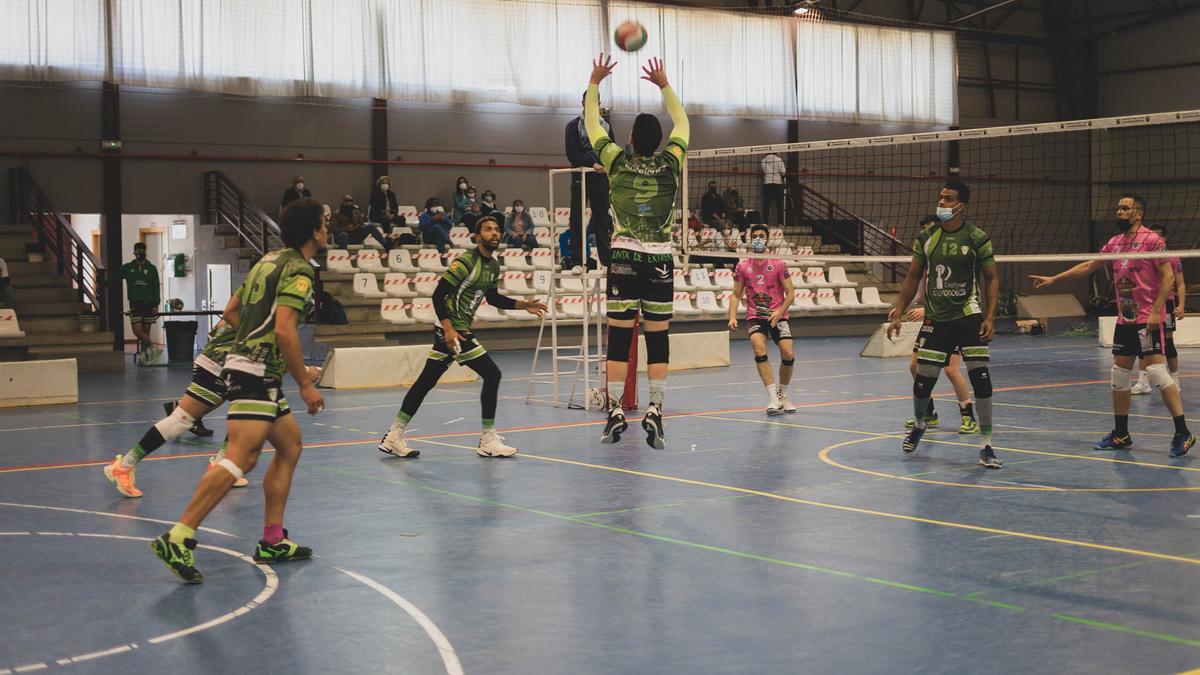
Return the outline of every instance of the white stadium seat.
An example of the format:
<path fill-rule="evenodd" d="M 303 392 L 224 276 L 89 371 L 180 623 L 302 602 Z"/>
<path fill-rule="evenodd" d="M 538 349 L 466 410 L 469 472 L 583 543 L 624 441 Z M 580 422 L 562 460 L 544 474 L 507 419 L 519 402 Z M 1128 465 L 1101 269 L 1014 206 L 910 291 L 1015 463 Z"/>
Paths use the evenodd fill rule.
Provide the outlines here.
<path fill-rule="evenodd" d="M 416 323 L 416 320 L 408 316 L 403 300 L 389 299 L 382 299 L 380 307 L 380 313 L 383 320 L 396 325 L 412 325 Z"/>
<path fill-rule="evenodd" d="M 495 307 L 485 302 L 478 307 L 476 314 L 476 318 L 486 322 L 503 322 L 508 320 L 508 317 L 503 314 Z"/>
<path fill-rule="evenodd" d="M 390 296 L 408 298 L 416 297 L 417 293 L 411 288 L 409 276 L 405 273 L 399 272 L 390 272 L 385 275 L 384 280 L 384 291 Z"/>
<path fill-rule="evenodd" d="M 732 291 L 722 290 L 716 294 L 718 305 L 723 312 L 728 312 L 730 303 L 732 299 L 733 295 Z"/>
<path fill-rule="evenodd" d="M 455 226 L 450 229 L 449 237 L 454 246 L 460 248 L 468 248 L 472 246 L 471 237 L 471 233 L 469 229 L 462 226 Z"/>
<path fill-rule="evenodd" d="M 536 293 L 528 284 L 526 273 L 519 271 L 509 271 L 501 273 L 501 288 L 506 295 L 531 295 Z"/>
<path fill-rule="evenodd" d="M 412 317 L 418 322 L 424 324 L 437 324 L 438 320 L 431 300 L 426 299 L 416 301 L 411 305 Z"/>
<path fill-rule="evenodd" d="M 710 278 L 708 271 L 702 267 L 698 267 L 691 270 L 689 277 L 692 285 L 699 290 L 717 290 L 719 287 Z"/>
<path fill-rule="evenodd" d="M 434 272 L 444 272 L 446 268 L 442 261 L 442 255 L 435 249 L 421 249 L 415 256 L 418 268 L 423 271 Z"/>
<path fill-rule="evenodd" d="M 821 288 L 816 293 L 816 303 L 818 307 L 833 309 L 840 307 L 834 292 L 831 288 Z"/>
<path fill-rule="evenodd" d="M 549 270 L 553 268 L 553 261 L 554 257 L 552 249 L 547 248 L 537 248 L 530 251 L 530 256 L 533 268 L 540 269 Z"/>
<path fill-rule="evenodd" d="M 682 291 L 691 291 L 696 290 L 694 286 L 689 283 L 686 278 L 682 269 L 676 268 L 674 271 L 674 289 Z"/>
<path fill-rule="evenodd" d="M 326 267 L 330 272 L 352 274 L 356 271 L 352 265 L 352 255 L 349 251 L 342 249 L 328 249 L 326 256 Z"/>
<path fill-rule="evenodd" d="M 824 309 L 817 306 L 814 300 L 815 296 L 814 292 L 806 288 L 801 289 L 797 289 L 795 295 L 795 299 L 793 303 L 792 309 L 805 312 L 816 312 L 821 311 Z"/>
<path fill-rule="evenodd" d="M 387 271 L 382 264 L 385 254 L 381 249 L 361 249 L 355 254 L 357 270 L 367 272 L 378 272 L 382 273 Z"/>
<path fill-rule="evenodd" d="M 559 298 L 559 313 L 570 318 L 582 318 L 584 311 L 584 304 L 582 296 L 564 296 Z"/>
<path fill-rule="evenodd" d="M 702 312 L 710 314 L 723 314 L 727 312 L 727 308 L 723 310 L 718 303 L 714 291 L 701 291 L 697 293 L 697 303 L 698 307 Z"/>
<path fill-rule="evenodd" d="M 519 248 L 508 248 L 502 252 L 502 261 L 505 269 L 510 270 L 521 270 L 525 271 L 534 269 L 533 265 L 528 262 L 525 251 Z"/>
<path fill-rule="evenodd" d="M 678 315 L 685 315 L 692 316 L 701 314 L 702 311 L 693 306 L 690 300 L 690 293 L 686 292 L 677 292 L 674 294 L 673 307 L 673 314 Z"/>
<path fill-rule="evenodd" d="M 805 272 L 805 284 L 808 286 L 821 287 L 829 285 L 824 276 L 824 269 L 820 267 L 809 267 Z"/>
<path fill-rule="evenodd" d="M 416 293 L 418 297 L 427 298 L 431 298 L 441 277 L 441 274 L 431 273 L 421 273 L 412 277 Z"/>
<path fill-rule="evenodd" d="M 415 224 L 419 217 L 419 209 L 414 205 L 399 205 L 397 208 L 397 215 L 404 217 L 407 224 Z"/>
<path fill-rule="evenodd" d="M 838 304 L 843 307 L 859 308 L 863 307 L 857 296 L 855 289 L 850 287 L 844 287 L 839 290 L 838 295 Z"/>
<path fill-rule="evenodd" d="M 862 304 L 866 307 L 881 309 L 888 308 L 892 305 L 881 300 L 878 288 L 874 287 L 864 287 L 862 293 Z"/>
<path fill-rule="evenodd" d="M 858 284 L 848 279 L 845 268 L 840 266 L 834 266 L 829 268 L 829 283 L 834 286 L 847 287 L 857 286 Z"/>
<path fill-rule="evenodd" d="M 20 329 L 17 315 L 13 309 L 0 309 L 0 339 L 5 338 L 20 338 L 25 337 L 25 332 Z"/>
<path fill-rule="evenodd" d="M 726 268 L 719 268 L 714 271 L 713 279 L 717 287 L 724 290 L 730 290 L 734 288 L 734 274 L 733 270 Z"/>
<path fill-rule="evenodd" d="M 531 279 L 533 289 L 539 293 L 549 293 L 553 284 L 553 280 L 552 273 L 548 270 L 538 270 L 533 272 Z"/>
<path fill-rule="evenodd" d="M 549 216 L 546 207 L 535 206 L 533 207 L 528 207 L 528 212 L 535 226 L 547 226 L 551 224 Z"/>
<path fill-rule="evenodd" d="M 414 273 L 418 272 L 419 268 L 413 263 L 409 251 L 401 248 L 390 250 L 387 254 L 386 258 L 388 270 L 393 272 Z"/>
<path fill-rule="evenodd" d="M 534 234 L 539 246 L 546 247 L 552 247 L 554 240 L 553 236 L 549 227 L 534 227 Z"/>
<path fill-rule="evenodd" d="M 362 272 L 355 274 L 353 285 L 354 293 L 357 295 L 370 298 L 381 298 L 386 296 L 385 292 L 380 291 L 377 285 L 376 278 L 373 273 Z"/>

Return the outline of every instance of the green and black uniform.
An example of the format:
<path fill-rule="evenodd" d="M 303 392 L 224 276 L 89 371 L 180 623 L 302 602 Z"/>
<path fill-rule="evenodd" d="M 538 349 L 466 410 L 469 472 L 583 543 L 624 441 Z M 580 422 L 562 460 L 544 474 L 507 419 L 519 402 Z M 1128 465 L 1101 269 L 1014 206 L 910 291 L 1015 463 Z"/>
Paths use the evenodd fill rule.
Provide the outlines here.
<path fill-rule="evenodd" d="M 639 310 L 645 320 L 670 320 L 673 311 L 674 271 L 671 234 L 675 202 L 689 140 L 689 124 L 677 96 L 669 86 L 661 90 L 674 124 L 668 143 L 663 151 L 649 156 L 631 155 L 611 141 L 598 122 L 598 88 L 591 84 L 585 99 L 585 122 L 593 147 L 606 171 L 610 185 L 610 202 L 616 218 L 612 242 L 612 254 L 607 283 L 607 311 L 610 319 L 633 319 Z"/>
<path fill-rule="evenodd" d="M 157 308 L 160 302 L 160 281 L 157 268 L 147 260 L 135 261 L 124 264 L 117 273 L 118 280 L 124 280 L 127 284 L 127 295 L 130 306 L 130 323 L 153 323 L 157 321 Z"/>
<path fill-rule="evenodd" d="M 515 300 L 499 293 L 497 289 L 500 272 L 499 262 L 493 256 L 487 257 L 476 248 L 463 253 L 452 262 L 435 289 L 433 303 L 439 324 L 435 326 L 433 345 L 421 374 L 406 394 L 397 418 L 401 424 L 406 424 L 418 410 L 425 397 L 454 361 L 466 366 L 477 372 L 483 381 L 481 399 L 484 430 L 493 428 L 501 372 L 470 330 L 477 310 L 485 300 L 498 309 L 514 309 L 518 306 Z M 457 354 L 445 340 L 444 330 L 439 323 L 447 319 L 460 337 Z"/>
<path fill-rule="evenodd" d="M 310 311 L 313 300 L 313 268 L 300 252 L 290 247 L 269 253 L 253 267 L 237 294 L 242 304 L 234 343 L 225 358 L 224 373 L 228 389 L 226 397 L 230 402 L 228 419 L 272 421 L 291 412 L 280 388 L 287 365 L 277 343 L 275 324 L 277 307 L 288 307 L 298 311 L 298 322 Z"/>
<path fill-rule="evenodd" d="M 978 337 L 983 315 L 983 302 L 980 278 L 982 270 L 995 264 L 992 244 L 989 235 L 971 223 L 964 223 L 957 231 L 947 232 L 940 226 L 930 227 L 918 235 L 913 247 L 913 261 L 924 266 L 926 270 L 924 302 L 926 320 L 917 339 L 918 360 L 943 366 L 948 364 L 950 354 L 961 348 L 964 361 L 988 359 L 988 348 Z"/>
<path fill-rule="evenodd" d="M 186 394 L 208 406 L 215 407 L 222 403 L 226 392 L 226 388 L 222 373 L 226 356 L 235 343 L 237 331 L 230 326 L 222 323 L 210 333 L 207 344 L 194 361 L 193 377 L 187 389 Z"/>

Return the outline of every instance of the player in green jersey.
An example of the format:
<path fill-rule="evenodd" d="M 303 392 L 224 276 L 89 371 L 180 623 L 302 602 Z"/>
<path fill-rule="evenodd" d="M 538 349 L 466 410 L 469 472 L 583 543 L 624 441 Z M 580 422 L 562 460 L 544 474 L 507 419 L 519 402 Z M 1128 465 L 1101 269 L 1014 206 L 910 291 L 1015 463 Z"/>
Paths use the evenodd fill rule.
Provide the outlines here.
<path fill-rule="evenodd" d="M 147 260 L 146 252 L 147 248 L 145 242 L 137 242 L 134 246 L 134 259 L 120 267 L 114 276 L 114 281 L 119 284 L 122 279 L 127 283 L 127 296 L 130 307 L 129 319 L 132 331 L 137 339 L 138 351 L 135 360 L 139 365 L 147 365 L 157 360 L 162 351 L 154 346 L 150 334 L 151 326 L 158 320 L 158 305 L 160 301 L 160 284 L 158 271 L 154 264 Z"/>
<path fill-rule="evenodd" d="M 481 396 L 482 431 L 477 454 L 486 457 L 505 457 L 515 455 L 518 449 L 506 445 L 495 431 L 494 422 L 501 372 L 470 330 L 476 311 L 484 300 L 498 309 L 522 309 L 540 317 L 546 310 L 546 305 L 538 299 L 519 300 L 502 295 L 497 291 L 500 269 L 495 253 L 500 244 L 501 226 L 494 216 L 484 216 L 475 223 L 477 247 L 464 253 L 450 264 L 434 291 L 433 304 L 439 323 L 434 329 L 433 345 L 422 371 L 407 393 L 391 427 L 378 446 L 380 451 L 400 457 L 416 457 L 420 452 L 408 445 L 405 439 L 406 427 L 427 395 L 454 361 L 474 370 L 483 380 Z"/>
<path fill-rule="evenodd" d="M 202 417 L 221 405 L 226 391 L 225 383 L 221 376 L 224 360 L 236 337 L 237 314 L 240 309 L 240 299 L 236 296 L 228 302 L 221 320 L 210 334 L 208 343 L 194 361 L 192 380 L 178 402 L 169 402 L 165 405 L 167 416 L 155 423 L 131 449 L 104 467 L 103 473 L 122 496 L 133 498 L 141 497 L 143 493 L 136 487 L 136 471 L 140 461 L 166 443 L 178 438 L 189 430 L 196 435 L 211 436 L 213 432 L 202 426 Z M 225 456 L 225 445 L 210 461 L 210 468 Z M 235 482 L 234 487 L 245 487 L 248 483 L 244 477 Z"/>
<path fill-rule="evenodd" d="M 981 443 L 978 462 L 990 470 L 1003 467 L 992 448 L 992 384 L 988 367 L 989 351 L 987 344 L 993 337 L 999 286 L 991 240 L 983 230 L 966 221 L 966 211 L 970 196 L 968 185 L 949 180 L 939 192 L 937 214 L 941 224 L 919 232 L 913 247 L 913 260 L 893 310 L 887 332 L 889 338 L 900 333 L 903 312 L 911 302 L 924 275 L 928 272 L 925 282 L 925 321 L 917 341 L 917 368 L 914 383 L 914 425 L 901 446 L 906 454 L 915 451 L 926 429 L 926 418 L 934 384 L 956 350 L 960 350 L 975 394 Z M 981 275 L 986 286 L 981 290 L 979 280 Z"/>
<path fill-rule="evenodd" d="M 237 294 L 240 304 L 235 341 L 225 359 L 224 372 L 230 411 L 227 417 L 228 438 L 226 455 L 203 477 L 186 509 L 171 530 L 152 541 L 152 549 L 166 566 L 188 583 L 200 583 L 203 577 L 193 564 L 196 528 L 229 491 L 235 480 L 254 468 L 266 439 L 276 451 L 263 480 L 265 501 L 263 534 L 252 556 L 256 563 L 270 563 L 311 558 L 312 550 L 289 540 L 283 526 L 285 506 L 302 449 L 301 433 L 281 389 L 284 371 L 291 374 L 310 415 L 321 411 L 325 402 L 314 384 L 318 369 L 305 367 L 297 327 L 312 305 L 313 273 L 309 260 L 327 245 L 328 223 L 320 203 L 307 197 L 290 203 L 282 212 L 280 226 L 286 248 L 268 253 L 253 267 Z"/>
<path fill-rule="evenodd" d="M 647 356 L 650 403 L 642 422 L 649 446 L 665 448 L 662 409 L 669 358 L 669 322 L 673 311 L 674 271 L 671 238 L 674 205 L 690 135 L 689 121 L 677 96 L 670 86 L 661 61 L 655 58 L 643 69 L 644 79 L 659 87 L 674 126 L 664 151 L 656 152 L 664 134 L 656 116 L 643 113 L 635 118 L 627 149 L 616 147 L 599 122 L 598 86 L 617 64 L 603 54 L 594 63 L 585 99 L 584 122 L 591 142 L 610 180 L 611 206 L 616 216 L 607 286 L 607 314 L 609 329 L 607 356 L 607 377 L 609 392 L 618 402 L 622 399 L 635 318 L 641 313 Z M 600 441 L 614 444 L 628 425 L 619 404 L 610 413 Z"/>

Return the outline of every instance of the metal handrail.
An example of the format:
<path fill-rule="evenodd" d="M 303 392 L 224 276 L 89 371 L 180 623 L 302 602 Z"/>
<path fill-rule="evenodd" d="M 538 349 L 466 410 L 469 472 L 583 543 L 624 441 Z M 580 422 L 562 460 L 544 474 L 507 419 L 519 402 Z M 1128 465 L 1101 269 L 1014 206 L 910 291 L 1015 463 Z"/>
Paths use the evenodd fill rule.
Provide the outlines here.
<path fill-rule="evenodd" d="M 101 330 L 107 330 L 107 316 L 104 310 L 105 302 L 104 288 L 107 281 L 104 267 L 59 211 L 29 172 L 23 166 L 9 169 L 10 198 L 12 214 L 19 223 L 31 225 L 37 231 L 39 241 L 56 260 L 58 273 L 70 279 L 75 287 L 81 303 L 89 303 L 100 318 Z"/>
<path fill-rule="evenodd" d="M 794 198 L 798 225 L 806 222 L 825 223 L 827 227 L 822 227 L 820 234 L 829 235 L 855 254 L 876 256 L 901 255 L 907 248 L 904 243 L 887 231 L 843 207 L 828 197 L 806 185 L 797 181 L 792 192 Z M 882 263 L 891 273 L 891 282 L 907 274 L 907 263 Z M 834 225 L 838 223 L 853 223 L 853 232 L 847 232 Z"/>
<path fill-rule="evenodd" d="M 274 220 L 253 202 L 247 194 L 233 181 L 221 171 L 209 171 L 204 174 L 205 188 L 205 209 L 207 222 L 214 224 L 225 224 L 234 228 L 241 240 L 251 247 L 260 256 L 271 250 L 283 247 L 280 228 Z"/>

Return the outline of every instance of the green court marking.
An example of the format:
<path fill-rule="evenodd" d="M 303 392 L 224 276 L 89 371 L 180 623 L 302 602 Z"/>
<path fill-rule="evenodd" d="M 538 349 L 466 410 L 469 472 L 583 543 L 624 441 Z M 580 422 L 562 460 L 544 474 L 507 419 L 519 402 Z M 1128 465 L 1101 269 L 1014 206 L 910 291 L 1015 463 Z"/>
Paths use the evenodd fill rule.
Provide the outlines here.
<path fill-rule="evenodd" d="M 981 591 L 965 595 L 889 580 L 861 575 L 856 573 L 776 558 L 728 548 L 684 540 L 615 526 L 585 519 L 579 516 L 570 516 L 442 489 L 410 480 L 399 480 L 341 469 L 316 468 L 318 471 L 398 485 L 422 491 L 449 496 L 484 504 L 552 518 L 655 541 L 798 569 L 858 580 L 887 587 L 929 594 L 949 599 L 957 599 L 1003 610 L 1023 612 L 1026 608 L 1007 603 L 977 598 Z M 1062 614 L 1057 613 L 1048 615 L 1052 618 L 1105 630 L 1200 648 L 1200 641 Z"/>
<path fill-rule="evenodd" d="M 1101 568 L 1085 570 L 1071 574 L 1045 579 L 1035 580 L 1023 583 L 1024 586 L 1034 586 L 1054 584 L 1060 582 L 1112 571 L 1116 571 L 1149 564 L 1149 560 L 1136 562 Z"/>
<path fill-rule="evenodd" d="M 1053 618 L 1068 622 L 1075 623 L 1110 631 L 1135 635 L 1158 640 L 1200 648 L 1200 641 L 1192 640 L 1171 635 L 1140 630 L 1120 625 L 1097 621 L 1065 614 L 1052 614 Z"/>

